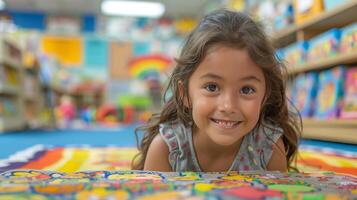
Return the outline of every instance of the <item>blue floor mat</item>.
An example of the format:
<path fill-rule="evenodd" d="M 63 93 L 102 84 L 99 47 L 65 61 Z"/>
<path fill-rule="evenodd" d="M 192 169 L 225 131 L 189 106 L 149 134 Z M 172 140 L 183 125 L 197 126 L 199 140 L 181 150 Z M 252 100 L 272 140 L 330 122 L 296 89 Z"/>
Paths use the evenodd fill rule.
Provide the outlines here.
<path fill-rule="evenodd" d="M 25 131 L 8 133 L 0 134 L 0 160 L 6 158 L 10 155 L 16 152 L 32 146 L 38 144 L 49 145 L 54 146 L 77 145 L 104 146 L 113 145 L 123 147 L 131 147 L 136 146 L 136 141 L 134 131 L 137 125 L 131 125 L 115 128 L 103 128 L 84 130 L 64 130 L 42 131 L 41 130 L 35 131 Z"/>

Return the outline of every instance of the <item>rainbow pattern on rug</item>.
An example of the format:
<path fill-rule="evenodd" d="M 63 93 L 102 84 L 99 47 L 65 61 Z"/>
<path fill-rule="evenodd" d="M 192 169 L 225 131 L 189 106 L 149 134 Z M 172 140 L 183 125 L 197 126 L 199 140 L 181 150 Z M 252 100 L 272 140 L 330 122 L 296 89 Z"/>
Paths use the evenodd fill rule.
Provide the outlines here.
<path fill-rule="evenodd" d="M 137 57 L 132 60 L 129 64 L 129 72 L 132 77 L 138 78 L 144 80 L 145 80 L 150 77 L 153 77 L 158 78 L 159 75 L 167 70 L 171 64 L 172 64 L 173 60 L 163 55 L 158 54 L 156 55 L 146 55 Z"/>
<path fill-rule="evenodd" d="M 6 160 L 0 161 L 0 172 L 16 169 L 28 169 L 49 170 L 61 172 L 72 172 L 88 170 L 126 170 L 130 169 L 131 160 L 137 152 L 136 148 L 114 147 L 46 147 L 42 145 L 36 145 L 27 149 L 17 153 Z"/>
<path fill-rule="evenodd" d="M 318 147 L 310 145 L 300 145 L 299 149 L 299 153 L 297 161 L 297 166 L 300 171 L 309 172 L 320 172 L 322 171 L 339 173 L 346 174 L 351 174 L 357 177 L 357 152 L 345 151 L 324 147 Z"/>
<path fill-rule="evenodd" d="M 129 170 L 131 161 L 134 156 L 138 151 L 134 148 L 127 148 L 111 146 L 107 147 L 46 147 L 42 145 L 36 145 L 15 154 L 6 160 L 0 161 L 0 173 L 8 170 L 23 169 L 49 170 L 61 172 L 71 172 L 91 170 Z M 332 172 L 357 176 L 357 152 L 340 151 L 333 149 L 317 147 L 306 145 L 300 145 L 299 154 L 297 162 L 298 169 L 303 172 Z"/>
<path fill-rule="evenodd" d="M 322 199 L 357 199 L 357 179 L 351 176 L 330 174 L 313 174 L 266 172 L 247 172 L 239 173 L 235 172 L 225 173 L 202 173 L 194 172 L 168 173 L 144 171 L 88 171 L 72 173 L 63 173 L 47 171 L 27 170 L 19 170 L 15 171 L 10 171 L 0 174 L 0 199 L 91 199 L 189 199 L 207 199 L 211 200 L 240 199 Z"/>

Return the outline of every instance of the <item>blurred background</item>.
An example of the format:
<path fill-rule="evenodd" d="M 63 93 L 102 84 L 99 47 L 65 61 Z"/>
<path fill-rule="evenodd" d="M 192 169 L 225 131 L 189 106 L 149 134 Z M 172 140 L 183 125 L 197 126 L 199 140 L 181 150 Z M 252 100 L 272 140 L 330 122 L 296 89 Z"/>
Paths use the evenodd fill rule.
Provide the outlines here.
<path fill-rule="evenodd" d="M 262 22 L 266 32 L 276 48 L 276 55 L 285 62 L 288 68 L 289 79 L 288 96 L 301 113 L 304 127 L 301 154 L 305 159 L 299 161 L 301 168 L 335 171 L 357 175 L 357 67 L 357 0 L 334 1 L 330 0 L 177 0 L 130 1 L 110 0 L 0 0 L 0 171 L 18 168 L 32 168 L 71 171 L 91 169 L 127 169 L 131 158 L 136 153 L 134 128 L 147 121 L 153 113 L 158 112 L 163 104 L 163 93 L 170 73 L 175 66 L 174 58 L 178 56 L 185 37 L 204 15 L 216 9 L 225 7 L 250 14 L 254 19 Z"/>

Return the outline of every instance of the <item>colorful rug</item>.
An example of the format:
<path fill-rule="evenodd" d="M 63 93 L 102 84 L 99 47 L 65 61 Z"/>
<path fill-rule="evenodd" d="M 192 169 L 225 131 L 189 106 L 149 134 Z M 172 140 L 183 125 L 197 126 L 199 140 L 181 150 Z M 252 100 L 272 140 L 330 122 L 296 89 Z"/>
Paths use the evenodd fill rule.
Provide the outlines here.
<path fill-rule="evenodd" d="M 324 147 L 319 147 L 311 145 L 300 145 L 298 157 L 297 162 L 297 166 L 300 171 L 305 172 L 323 172 L 321 171 L 330 172 L 340 173 L 347 174 L 351 174 L 357 177 L 357 152 L 348 151 L 335 149 Z"/>
<path fill-rule="evenodd" d="M 300 174 L 296 173 L 284 174 L 276 172 L 245 172 L 239 174 L 235 172 L 225 173 L 196 173 L 192 172 L 178 173 L 166 173 L 142 171 L 91 171 L 72 173 L 64 173 L 45 171 L 27 170 L 10 171 L 0 174 L 0 199 L 42 199 L 143 199 L 154 199 L 158 200 L 163 199 L 207 199 L 211 200 L 240 199 L 351 199 L 357 199 L 357 179 L 353 176 L 329 174 Z"/>
<path fill-rule="evenodd" d="M 36 145 L 15 154 L 4 160 L 0 160 L 0 172 L 17 169 L 29 169 L 48 170 L 62 172 L 72 172 L 90 170 L 126 170 L 130 169 L 131 160 L 137 152 L 135 148 L 113 147 L 115 146 L 103 147 L 90 147 L 86 146 L 78 147 L 46 147 L 42 145 Z"/>
<path fill-rule="evenodd" d="M 28 169 L 49 170 L 61 172 L 71 172 L 91 170 L 126 170 L 130 169 L 131 160 L 138 151 L 134 148 L 110 147 L 46 147 L 42 145 L 37 145 L 17 153 L 11 156 L 9 159 L 0 161 L 0 172 L 18 169 Z M 301 145 L 297 163 L 298 169 L 302 172 L 321 172 L 321 171 L 357 175 L 357 153 L 355 152 L 336 150 L 337 149 L 324 148 L 308 145 Z"/>

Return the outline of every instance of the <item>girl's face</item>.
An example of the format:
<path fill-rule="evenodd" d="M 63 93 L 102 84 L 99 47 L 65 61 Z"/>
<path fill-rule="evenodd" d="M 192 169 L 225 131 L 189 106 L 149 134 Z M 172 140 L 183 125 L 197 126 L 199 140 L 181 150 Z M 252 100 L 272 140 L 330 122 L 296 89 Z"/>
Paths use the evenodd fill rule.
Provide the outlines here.
<path fill-rule="evenodd" d="M 189 81 L 189 90 L 190 106 L 192 110 L 193 121 L 197 127 L 194 127 L 194 134 L 198 134 L 198 137 L 203 137 L 219 145 L 227 146 L 235 144 L 240 139 L 254 128 L 259 118 L 261 108 L 265 93 L 265 80 L 263 72 L 250 58 L 247 51 L 243 49 L 242 50 L 221 46 L 216 46 L 211 48 L 206 56 L 192 75 Z"/>

